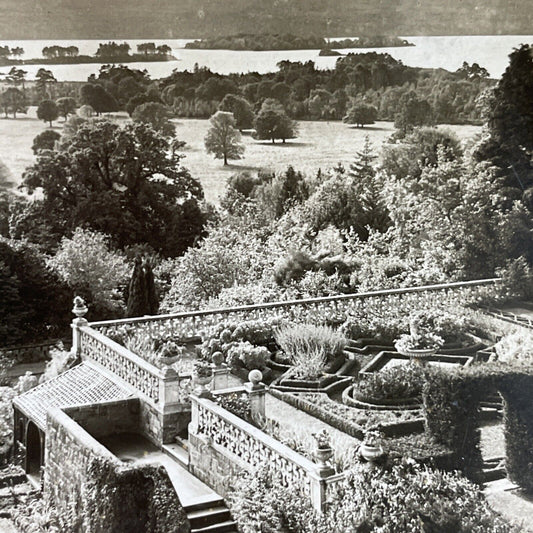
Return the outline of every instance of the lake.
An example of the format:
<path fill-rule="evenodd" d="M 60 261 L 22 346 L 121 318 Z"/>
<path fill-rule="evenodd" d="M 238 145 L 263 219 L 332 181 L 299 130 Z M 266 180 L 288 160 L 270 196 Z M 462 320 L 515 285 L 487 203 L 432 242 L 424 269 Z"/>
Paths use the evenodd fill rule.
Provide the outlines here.
<path fill-rule="evenodd" d="M 362 53 L 370 51 L 385 52 L 409 66 L 432 68 L 442 68 L 453 71 L 460 67 L 464 61 L 471 63 L 476 62 L 487 69 L 492 77 L 499 78 L 508 64 L 508 56 L 514 48 L 523 43 L 533 43 L 533 36 L 497 36 L 446 36 L 404 37 L 417 46 L 410 47 L 355 49 L 345 49 L 343 53 L 351 52 Z M 162 62 L 132 63 L 131 68 L 146 69 L 153 79 L 168 76 L 174 69 L 183 70 L 192 70 L 195 64 L 207 67 L 213 71 L 222 74 L 257 71 L 263 73 L 277 70 L 276 64 L 281 60 L 302 61 L 313 60 L 318 68 L 333 68 L 337 57 L 320 57 L 317 50 L 269 51 L 264 52 L 217 50 L 190 50 L 183 48 L 190 39 L 168 40 L 150 40 L 158 45 L 163 43 L 171 46 L 177 61 Z M 0 45 L 21 46 L 25 51 L 23 58 L 40 58 L 43 47 L 52 45 L 69 46 L 78 46 L 80 54 L 93 55 L 96 51 L 99 43 L 106 40 L 95 40 L 63 41 L 59 40 L 47 41 L 37 40 L 15 41 L 0 41 Z M 78 65 L 47 65 L 59 81 L 85 81 L 90 74 L 97 73 L 100 68 L 100 64 L 82 64 Z M 33 79 L 40 65 L 28 65 L 23 68 L 28 71 L 28 79 Z M 138 44 L 147 40 L 127 40 L 134 52 Z M 1 67 L 0 72 L 5 73 L 11 67 Z"/>

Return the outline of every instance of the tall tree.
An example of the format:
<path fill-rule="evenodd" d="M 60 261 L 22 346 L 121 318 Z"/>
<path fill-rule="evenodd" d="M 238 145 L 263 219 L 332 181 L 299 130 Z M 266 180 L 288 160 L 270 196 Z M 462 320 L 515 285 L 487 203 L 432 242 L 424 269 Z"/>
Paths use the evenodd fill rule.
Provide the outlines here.
<path fill-rule="evenodd" d="M 62 97 L 58 99 L 57 98 L 56 102 L 60 115 L 64 117 L 65 121 L 67 120 L 68 116 L 75 113 L 76 107 L 76 100 L 71 97 Z"/>
<path fill-rule="evenodd" d="M 362 102 L 357 102 L 349 109 L 346 115 L 343 120 L 343 122 L 351 124 L 355 124 L 359 127 L 363 128 L 366 124 L 373 124 L 377 118 L 378 113 L 376 107 L 371 105 L 366 104 Z"/>
<path fill-rule="evenodd" d="M 88 83 L 81 87 L 80 95 L 82 104 L 91 106 L 97 114 L 113 112 L 118 110 L 118 104 L 116 100 L 105 88 L 98 84 L 92 83 Z"/>
<path fill-rule="evenodd" d="M 57 80 L 53 74 L 52 71 L 44 68 L 40 68 L 35 76 L 37 84 L 36 84 L 43 97 L 47 94 L 47 86 L 50 84 L 57 83 Z"/>
<path fill-rule="evenodd" d="M 181 164 L 181 155 L 171 151 L 170 142 L 145 124 L 131 123 L 123 127 L 103 119 L 92 119 L 81 125 L 68 143 L 57 151 L 44 153 L 24 174 L 23 184 L 30 194 L 38 187 L 42 188 L 42 199 L 35 200 L 28 217 L 37 216 L 47 224 L 49 234 L 58 239 L 64 235 L 70 235 L 77 226 L 85 226 L 109 235 L 114 245 L 118 247 L 139 243 L 146 243 L 168 256 L 180 255 L 185 249 L 176 249 L 171 246 L 177 232 L 183 236 L 183 247 L 190 246 L 199 235 L 181 226 L 183 211 L 182 203 L 186 201 L 198 202 L 204 198 L 201 186 Z"/>
<path fill-rule="evenodd" d="M 288 139 L 296 137 L 297 131 L 297 123 L 287 116 L 283 107 L 278 101 L 268 98 L 263 103 L 261 109 L 256 118 L 254 124 L 257 139 L 270 139 L 272 143 L 275 143 L 275 139 L 282 139 L 283 144 Z"/>
<path fill-rule="evenodd" d="M 489 103 L 488 116 L 488 123 L 491 136 L 490 140 L 485 146 L 481 155 L 483 159 L 489 158 L 502 169 L 502 173 L 507 177 L 507 183 L 512 186 L 524 190 L 533 184 L 533 171 L 531 165 L 533 154 L 533 47 L 529 45 L 523 45 L 510 54 L 510 63 L 499 82 Z"/>
<path fill-rule="evenodd" d="M 241 142 L 241 135 L 235 127 L 235 121 L 232 113 L 219 111 L 210 118 L 210 127 L 204 139 L 205 146 L 208 153 L 213 153 L 216 159 L 223 159 L 224 165 L 228 165 L 228 159 L 241 159 L 244 152 L 244 146 Z"/>
<path fill-rule="evenodd" d="M 419 98 L 413 90 L 401 97 L 400 104 L 400 108 L 395 117 L 394 127 L 404 136 L 410 132 L 416 127 L 432 124 L 432 110 L 429 102 L 425 99 Z"/>
<path fill-rule="evenodd" d="M 59 115 L 59 111 L 58 107 L 54 101 L 50 100 L 44 100 L 40 102 L 37 111 L 37 117 L 45 122 L 49 122 L 50 127 L 52 127 L 52 122 L 57 119 Z"/>
<path fill-rule="evenodd" d="M 233 114 L 236 128 L 242 132 L 242 130 L 252 128 L 255 116 L 252 107 L 246 99 L 237 95 L 231 94 L 227 94 L 223 99 L 218 108 L 221 111 L 229 112 Z"/>
<path fill-rule="evenodd" d="M 169 120 L 170 114 L 169 109 L 162 104 L 155 102 L 147 102 L 137 107 L 132 114 L 132 118 L 134 122 L 139 122 L 148 124 L 165 137 L 173 137 L 175 134 L 175 125 Z"/>
<path fill-rule="evenodd" d="M 6 117 L 8 116 L 8 113 L 12 113 L 14 118 L 16 118 L 17 111 L 18 112 L 26 113 L 27 108 L 26 105 L 26 101 L 24 93 L 20 90 L 14 87 L 10 87 L 2 93 L 0 97 L 0 101 L 1 105 Z"/>

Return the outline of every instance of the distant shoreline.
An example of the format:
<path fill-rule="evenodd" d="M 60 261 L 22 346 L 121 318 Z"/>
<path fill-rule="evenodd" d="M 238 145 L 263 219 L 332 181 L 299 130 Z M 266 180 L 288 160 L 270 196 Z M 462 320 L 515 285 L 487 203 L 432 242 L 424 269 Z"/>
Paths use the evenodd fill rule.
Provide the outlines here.
<path fill-rule="evenodd" d="M 184 49 L 211 50 L 252 51 L 257 52 L 295 50 L 309 50 L 316 49 L 321 50 L 338 48 L 342 49 L 375 48 L 384 48 L 416 46 L 405 39 L 395 36 L 382 36 L 336 39 L 328 39 L 321 37 L 301 37 L 294 35 L 260 34 L 239 34 L 212 38 L 206 38 L 187 43 Z"/>
<path fill-rule="evenodd" d="M 44 58 L 20 59 L 12 59 L 4 58 L 0 59 L 0 67 L 28 65 L 64 65 L 87 64 L 101 64 L 124 63 L 147 62 L 155 62 L 178 61 L 178 59 L 172 55 L 154 54 L 127 54 L 129 55 L 102 57 L 84 55 L 80 55 L 71 57 Z"/>

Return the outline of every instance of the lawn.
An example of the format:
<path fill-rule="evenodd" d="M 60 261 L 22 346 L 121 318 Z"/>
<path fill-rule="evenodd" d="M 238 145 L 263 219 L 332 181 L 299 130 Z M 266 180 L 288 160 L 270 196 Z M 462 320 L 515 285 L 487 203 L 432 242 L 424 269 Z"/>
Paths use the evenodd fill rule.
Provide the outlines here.
<path fill-rule="evenodd" d="M 389 122 L 380 122 L 362 129 L 355 128 L 339 122 L 326 122 L 310 121 L 300 122 L 298 138 L 285 142 L 273 144 L 266 141 L 256 141 L 249 135 L 242 136 L 245 147 L 244 160 L 234 161 L 225 168 L 220 160 L 216 160 L 205 152 L 203 141 L 209 125 L 208 120 L 186 119 L 179 119 L 175 121 L 177 128 L 177 137 L 187 143 L 184 149 L 185 158 L 184 163 L 190 170 L 193 176 L 201 180 L 208 201 L 217 203 L 219 196 L 224 190 L 227 178 L 233 174 L 245 170 L 256 171 L 260 168 L 267 168 L 277 171 L 285 170 L 288 165 L 308 173 L 316 173 L 320 167 L 324 172 L 340 163 L 348 166 L 355 153 L 362 148 L 366 134 L 377 150 L 393 133 L 393 125 Z M 35 160 L 30 147 L 34 137 L 47 128 L 46 124 L 36 118 L 35 108 L 28 110 L 28 115 L 22 115 L 16 119 L 0 119 L 0 187 L 2 180 L 2 176 L 6 174 L 6 167 L 13 182 L 19 183 L 24 169 Z M 450 126 L 463 139 L 469 138 L 481 129 L 474 126 Z M 62 118 L 54 124 L 57 130 L 61 130 Z M 127 120 L 127 115 L 121 114 L 116 117 L 121 121 Z"/>

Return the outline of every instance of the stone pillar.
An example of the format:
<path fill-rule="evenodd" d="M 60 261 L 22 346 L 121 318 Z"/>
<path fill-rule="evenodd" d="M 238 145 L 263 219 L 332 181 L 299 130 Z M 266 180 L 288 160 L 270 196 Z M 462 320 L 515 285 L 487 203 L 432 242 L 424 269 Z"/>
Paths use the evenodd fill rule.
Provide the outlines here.
<path fill-rule="evenodd" d="M 159 405 L 164 411 L 166 407 L 179 403 L 180 395 L 180 384 L 179 377 L 176 371 L 168 365 L 162 371 L 163 377 L 160 382 L 159 401 Z"/>
<path fill-rule="evenodd" d="M 310 496 L 312 505 L 315 510 L 321 513 L 325 511 L 325 508 L 327 496 L 327 491 L 326 476 L 323 476 L 317 472 L 316 476 L 310 476 Z"/>
<path fill-rule="evenodd" d="M 88 321 L 84 317 L 88 311 L 88 309 L 84 301 L 81 297 L 77 296 L 73 300 L 74 305 L 72 310 L 73 314 L 75 314 L 77 318 L 73 320 L 71 326 L 73 333 L 72 353 L 78 358 L 81 352 L 80 337 L 80 328 L 87 325 Z"/>
<path fill-rule="evenodd" d="M 212 357 L 213 367 L 213 380 L 211 386 L 211 391 L 222 390 L 228 388 L 229 369 L 228 365 L 223 362 L 224 360 L 223 354 L 220 352 L 215 352 Z"/>
<path fill-rule="evenodd" d="M 245 389 L 249 396 L 251 407 L 251 415 L 254 420 L 258 421 L 262 421 L 266 418 L 265 414 L 266 386 L 261 382 L 262 374 L 259 370 L 253 370 L 249 373 L 248 378 L 250 381 L 244 384 Z"/>

